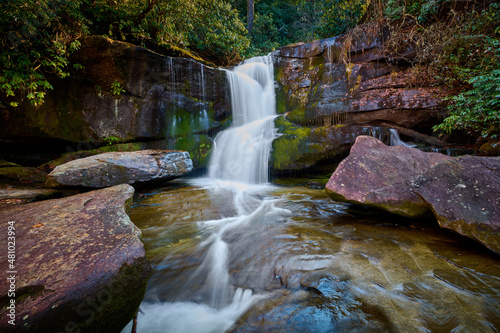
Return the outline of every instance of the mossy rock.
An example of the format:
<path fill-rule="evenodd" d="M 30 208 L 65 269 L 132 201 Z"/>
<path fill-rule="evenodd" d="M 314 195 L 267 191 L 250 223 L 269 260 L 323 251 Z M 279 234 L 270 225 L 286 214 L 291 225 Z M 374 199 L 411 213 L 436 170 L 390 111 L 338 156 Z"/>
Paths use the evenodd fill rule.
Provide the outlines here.
<path fill-rule="evenodd" d="M 311 133 L 311 128 L 297 126 L 282 117 L 278 117 L 275 121 L 275 125 L 280 136 L 273 141 L 271 157 L 271 165 L 274 170 L 283 170 L 303 168 L 303 165 L 298 165 L 297 161 L 301 159 L 304 155 L 311 152 L 309 137 Z"/>
<path fill-rule="evenodd" d="M 180 137 L 171 140 L 170 146 L 174 149 L 188 151 L 193 162 L 194 168 L 204 168 L 208 167 L 209 162 L 211 154 L 213 147 L 213 142 L 211 138 L 205 135 L 189 135 Z"/>
<path fill-rule="evenodd" d="M 30 167 L 14 166 L 8 166 L 6 167 L 0 167 L 0 180 L 21 182 L 22 183 L 31 183 L 29 184 L 43 183 L 47 180 L 47 173 L 38 169 Z"/>

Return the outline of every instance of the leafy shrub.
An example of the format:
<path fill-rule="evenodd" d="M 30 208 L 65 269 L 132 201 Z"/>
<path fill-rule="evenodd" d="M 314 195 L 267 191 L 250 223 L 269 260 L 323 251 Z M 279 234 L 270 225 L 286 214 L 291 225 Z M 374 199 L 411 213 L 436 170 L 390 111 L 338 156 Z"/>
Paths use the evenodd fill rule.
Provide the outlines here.
<path fill-rule="evenodd" d="M 442 130 L 449 134 L 455 130 L 465 131 L 472 137 L 480 137 L 480 139 L 493 140 L 498 140 L 500 136 L 500 70 L 493 70 L 484 74 L 475 76 L 468 80 L 468 83 L 472 85 L 472 89 L 468 90 L 450 98 L 450 103 L 447 108 L 449 112 L 449 116 L 440 124 L 434 127 L 435 130 Z"/>
<path fill-rule="evenodd" d="M 80 1 L 68 1 L 62 0 L 50 1 L 46 0 L 36 1 L 11 0 L 2 2 L 2 9 L 0 13 L 0 61 L 0 90 L 10 105 L 15 107 L 26 97 L 32 105 L 38 106 L 43 103 L 46 91 L 53 88 L 48 80 L 52 78 L 64 78 L 70 75 L 69 56 L 80 47 L 80 43 L 74 39 L 86 31 L 79 13 Z"/>

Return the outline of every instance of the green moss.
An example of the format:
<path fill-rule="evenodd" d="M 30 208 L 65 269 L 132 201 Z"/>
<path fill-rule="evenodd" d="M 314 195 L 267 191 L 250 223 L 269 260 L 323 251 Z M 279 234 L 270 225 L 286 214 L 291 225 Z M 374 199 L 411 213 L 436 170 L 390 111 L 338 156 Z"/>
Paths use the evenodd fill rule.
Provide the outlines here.
<path fill-rule="evenodd" d="M 312 70 L 315 68 L 320 67 L 324 67 L 325 62 L 325 58 L 322 56 L 318 57 L 314 57 L 310 60 L 313 60 L 309 63 L 309 67 L 308 70 Z"/>
<path fill-rule="evenodd" d="M 278 133 L 282 135 L 273 141 L 273 148 L 271 156 L 271 164 L 274 169 L 294 169 L 296 161 L 300 159 L 305 154 L 310 153 L 309 141 L 309 137 L 311 133 L 311 128 L 297 126 L 282 117 L 278 117 L 275 121 L 275 125 L 278 131 Z"/>
<path fill-rule="evenodd" d="M 300 124 L 305 124 L 306 120 L 305 119 L 305 108 L 301 107 L 299 107 L 287 115 L 287 119 L 291 121 L 292 122 Z"/>
<path fill-rule="evenodd" d="M 176 139 L 173 145 L 174 149 L 184 150 L 189 152 L 195 168 L 207 167 L 209 162 L 213 146 L 213 142 L 208 136 L 204 135 L 186 135 L 188 136 L 183 136 Z"/>
<path fill-rule="evenodd" d="M 211 128 L 215 126 L 215 121 L 211 119 L 208 115 L 208 110 L 206 116 L 202 112 L 192 113 L 188 112 L 182 108 L 174 107 L 174 109 L 169 112 L 166 121 L 167 125 L 166 132 L 166 137 L 173 137 L 187 135 L 207 131 Z"/>

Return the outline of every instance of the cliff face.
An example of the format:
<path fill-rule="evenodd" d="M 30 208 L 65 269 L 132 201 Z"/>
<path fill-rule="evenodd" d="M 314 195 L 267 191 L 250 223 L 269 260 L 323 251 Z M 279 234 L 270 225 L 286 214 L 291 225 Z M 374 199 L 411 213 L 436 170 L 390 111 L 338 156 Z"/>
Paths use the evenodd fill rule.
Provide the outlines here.
<path fill-rule="evenodd" d="M 41 143 L 56 139 L 68 143 L 83 143 L 100 144 L 112 142 L 133 142 L 162 140 L 155 148 L 189 150 L 195 167 L 207 166 L 215 135 L 231 123 L 230 98 L 225 70 L 211 68 L 190 59 L 165 57 L 144 48 L 98 36 L 82 38 L 82 47 L 74 56 L 73 61 L 85 66 L 67 79 L 53 81 L 54 89 L 47 94 L 46 101 L 38 110 L 25 102 L 17 108 L 0 110 L 0 139 L 33 139 Z M 389 35 L 388 30 L 375 26 L 366 26 L 358 29 L 351 35 L 286 46 L 274 52 L 277 110 L 283 117 L 277 117 L 276 123 L 280 136 L 274 141 L 270 167 L 277 173 L 306 169 L 322 161 L 345 157 L 358 135 L 369 135 L 373 130 L 370 126 L 385 123 L 426 131 L 440 120 L 442 91 L 432 85 L 415 87 L 409 78 L 410 66 L 403 64 L 413 56 L 411 50 L 404 50 L 396 59 L 381 55 L 380 48 Z"/>
<path fill-rule="evenodd" d="M 208 67 L 189 59 L 165 57 L 144 48 L 98 36 L 92 36 L 82 39 L 82 47 L 75 55 L 73 60 L 84 66 L 83 70 L 73 73 L 70 79 L 53 81 L 54 89 L 47 94 L 46 101 L 38 110 L 26 103 L 15 109 L 4 110 L 0 114 L 0 121 L 4 124 L 0 130 L 0 137 L 29 137 L 58 139 L 70 142 L 81 142 L 86 141 L 102 143 L 108 138 L 113 137 L 120 141 L 133 141 L 172 138 L 177 138 L 188 134 L 201 135 L 217 129 L 230 115 L 230 103 L 226 94 L 226 76 L 224 71 Z"/>
<path fill-rule="evenodd" d="M 278 110 L 286 119 L 298 129 L 321 133 L 330 133 L 324 139 L 308 136 L 302 142 L 298 143 L 296 134 L 279 130 L 283 135 L 276 140 L 273 160 L 273 168 L 278 171 L 302 169 L 322 160 L 347 153 L 356 136 L 369 133 L 368 125 L 388 123 L 408 128 L 427 131 L 442 118 L 442 90 L 429 83 L 415 87 L 410 78 L 410 67 L 408 62 L 414 55 L 413 49 L 404 50 L 398 55 L 384 56 L 381 51 L 382 45 L 390 35 L 388 30 L 379 26 L 366 26 L 358 28 L 352 35 L 315 41 L 307 44 L 296 44 L 284 47 L 275 52 L 276 68 Z M 300 159 L 289 158 L 285 160 L 279 151 L 279 146 L 294 144 L 304 150 L 296 156 L 310 156 L 306 164 Z M 343 146 L 331 141 L 332 135 L 337 132 L 342 138 Z M 342 133 L 349 133 L 349 142 Z"/>

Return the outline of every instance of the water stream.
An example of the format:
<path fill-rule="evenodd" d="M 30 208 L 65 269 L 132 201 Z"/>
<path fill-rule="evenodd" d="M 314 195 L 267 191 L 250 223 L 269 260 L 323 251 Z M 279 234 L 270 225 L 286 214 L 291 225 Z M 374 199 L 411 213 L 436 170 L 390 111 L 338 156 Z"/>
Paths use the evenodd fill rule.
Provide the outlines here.
<path fill-rule="evenodd" d="M 459 237 L 438 229 L 431 221 L 410 220 L 356 208 L 329 200 L 324 191 L 295 187 L 281 188 L 268 184 L 268 156 L 275 133 L 273 122 L 275 111 L 273 70 L 270 57 L 261 57 L 246 62 L 227 74 L 230 83 L 234 125 L 217 136 L 209 168 L 209 178 L 172 182 L 171 186 L 151 192 L 141 192 L 131 211 L 131 220 L 141 228 L 148 258 L 154 269 L 138 318 L 138 333 L 173 332 L 178 333 L 237 332 L 493 332 L 500 327 L 500 259 Z M 131 323 L 122 332 L 130 332 Z"/>

